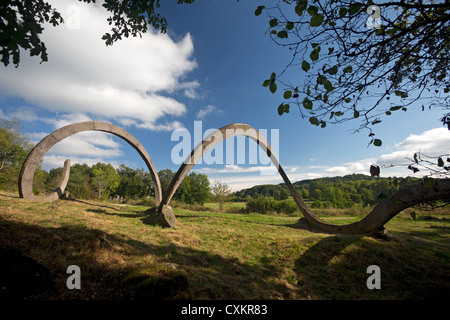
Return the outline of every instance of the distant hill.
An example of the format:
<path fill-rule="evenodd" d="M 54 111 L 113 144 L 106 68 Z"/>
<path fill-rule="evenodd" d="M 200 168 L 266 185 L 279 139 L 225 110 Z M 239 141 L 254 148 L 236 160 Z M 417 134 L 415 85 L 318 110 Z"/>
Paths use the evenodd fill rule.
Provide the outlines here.
<path fill-rule="evenodd" d="M 294 187 L 303 199 L 309 201 L 313 202 L 313 206 L 320 207 L 337 207 L 344 208 L 353 206 L 357 204 L 365 206 L 375 204 L 380 198 L 394 194 L 399 187 L 410 184 L 419 179 L 415 178 L 385 178 L 373 177 L 362 174 L 352 174 L 347 176 L 329 177 L 303 180 L 293 183 Z M 253 198 L 264 197 L 272 197 L 276 200 L 283 200 L 289 198 L 290 194 L 284 182 L 276 185 L 260 185 L 241 190 L 235 193 L 236 198 L 245 199 L 249 197 Z"/>

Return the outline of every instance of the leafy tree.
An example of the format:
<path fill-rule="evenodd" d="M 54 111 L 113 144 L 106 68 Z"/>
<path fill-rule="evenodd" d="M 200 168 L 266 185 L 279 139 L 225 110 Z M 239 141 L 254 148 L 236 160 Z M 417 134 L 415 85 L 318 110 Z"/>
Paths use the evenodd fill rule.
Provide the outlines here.
<path fill-rule="evenodd" d="M 209 197 L 210 192 L 210 188 L 209 187 L 210 183 L 207 176 L 204 174 L 197 174 L 193 172 L 189 174 L 191 191 L 190 194 L 192 204 L 193 203 L 197 203 L 203 205 L 205 202 Z"/>
<path fill-rule="evenodd" d="M 86 164 L 75 164 L 71 166 L 70 177 L 66 189 L 70 194 L 77 198 L 86 199 L 92 198 L 95 192 L 91 185 L 91 179 L 92 169 Z"/>
<path fill-rule="evenodd" d="M 382 139 L 375 138 L 374 127 L 385 117 L 397 112 L 407 111 L 408 107 L 421 105 L 422 109 L 441 107 L 448 111 L 450 104 L 449 56 L 450 42 L 450 1 L 423 1 L 419 0 L 403 1 L 371 1 L 357 2 L 349 0 L 300 0 L 296 1 L 280 0 L 272 7 L 258 6 L 254 14 L 258 16 L 265 12 L 269 23 L 268 34 L 277 45 L 289 49 L 293 58 L 281 72 L 273 74 L 262 84 L 275 94 L 282 85 L 283 102 L 278 107 L 278 114 L 288 113 L 293 105 L 297 106 L 301 116 L 309 120 L 312 125 L 324 127 L 328 124 L 336 124 L 355 119 L 360 122 L 355 132 L 365 129 L 369 130 L 370 143 L 381 147 Z M 288 71 L 298 72 L 298 83 L 286 82 L 285 77 Z M 450 123 L 450 115 L 442 119 L 445 125 Z"/>
<path fill-rule="evenodd" d="M 158 172 L 158 174 L 160 181 L 162 191 L 163 195 L 164 195 L 168 188 L 175 174 L 172 170 L 168 169 L 163 169 Z"/>
<path fill-rule="evenodd" d="M 126 166 L 123 164 L 119 166 L 117 172 L 120 179 L 120 185 L 116 188 L 114 193 L 118 195 L 128 199 L 135 198 L 141 198 L 145 196 L 149 196 L 151 192 L 152 188 L 152 182 L 150 174 L 143 169 L 137 169 L 135 170 Z"/>
<path fill-rule="evenodd" d="M 11 61 L 17 67 L 20 62 L 20 50 L 29 51 L 30 56 L 40 56 L 41 62 L 48 61 L 48 53 L 44 42 L 40 39 L 45 23 L 49 23 L 54 27 L 64 23 L 63 16 L 45 0 L 12 0 L 0 2 L 0 33 L 1 37 L 0 46 L 1 62 L 7 67 Z M 135 37 L 147 32 L 149 25 L 156 29 L 160 29 L 163 34 L 167 29 L 167 20 L 156 11 L 160 8 L 159 0 L 107 0 L 102 3 L 103 8 L 112 14 L 107 20 L 111 28 L 111 32 L 106 32 L 102 38 L 107 46 L 111 45 L 118 40 L 131 35 Z M 177 4 L 191 3 L 195 0 L 177 0 Z M 95 3 L 95 0 L 78 0 L 87 3 Z"/>
<path fill-rule="evenodd" d="M 92 166 L 92 173 L 91 182 L 93 186 L 98 193 L 98 199 L 104 200 L 108 198 L 110 192 L 115 190 L 119 186 L 120 182 L 119 176 L 114 168 L 111 164 L 98 163 Z"/>
<path fill-rule="evenodd" d="M 23 128 L 19 119 L 15 119 L 11 120 L 1 120 L 0 125 L 0 187 L 10 190 L 16 190 L 17 186 L 19 173 L 23 163 L 32 148 L 27 135 L 23 133 Z"/>
<path fill-rule="evenodd" d="M 215 200 L 219 202 L 219 207 L 220 211 L 223 211 L 223 205 L 227 198 L 231 195 L 231 191 L 230 187 L 226 184 L 215 180 L 213 185 L 211 188 L 211 192 L 213 195 Z"/>

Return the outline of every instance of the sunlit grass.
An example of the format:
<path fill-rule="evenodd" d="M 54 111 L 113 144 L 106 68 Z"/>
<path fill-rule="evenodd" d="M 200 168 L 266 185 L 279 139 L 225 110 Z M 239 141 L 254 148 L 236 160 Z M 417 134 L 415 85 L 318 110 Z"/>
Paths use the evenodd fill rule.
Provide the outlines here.
<path fill-rule="evenodd" d="M 440 212 L 432 219 L 423 219 L 424 214 L 420 213 L 415 221 L 407 211 L 397 216 L 386 225 L 396 239 L 391 240 L 355 235 L 334 235 L 301 228 L 297 223 L 300 216 L 267 215 L 219 212 L 215 210 L 195 211 L 175 207 L 178 227 L 169 229 L 149 223 L 146 206 L 97 202 L 93 201 L 61 200 L 48 204 L 33 203 L 19 198 L 14 194 L 0 192 L 0 245 L 19 249 L 42 264 L 52 269 L 58 276 L 58 285 L 43 298 L 69 299 L 73 298 L 92 299 L 106 298 L 121 299 L 128 297 L 123 281 L 127 276 L 136 272 L 157 273 L 163 270 L 175 269 L 186 271 L 194 299 L 419 299 L 450 295 L 450 277 L 448 272 L 450 265 L 450 221 L 446 212 Z M 66 269 L 69 264 L 78 264 L 83 272 L 83 290 L 76 292 L 70 291 L 65 287 Z M 382 290 L 370 290 L 366 288 L 367 267 L 373 264 L 379 265 L 382 272 Z M 329 223 L 344 224 L 360 220 L 363 215 L 349 216 L 323 214 L 322 218 Z"/>

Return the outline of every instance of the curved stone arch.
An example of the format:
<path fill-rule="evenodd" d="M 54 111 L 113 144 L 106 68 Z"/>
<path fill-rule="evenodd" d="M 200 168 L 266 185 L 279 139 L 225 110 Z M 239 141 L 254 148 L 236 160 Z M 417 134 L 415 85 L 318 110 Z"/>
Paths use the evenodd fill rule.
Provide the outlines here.
<path fill-rule="evenodd" d="M 172 180 L 160 204 L 159 209 L 161 216 L 161 222 L 166 226 L 175 226 L 176 222 L 175 216 L 172 209 L 170 208 L 169 203 L 177 189 L 191 169 L 203 156 L 207 152 L 219 143 L 231 137 L 239 135 L 243 135 L 248 137 L 255 141 L 267 154 L 283 179 L 299 209 L 309 223 L 327 232 L 336 233 L 361 234 L 369 234 L 378 232 L 383 225 L 404 209 L 422 202 L 443 199 L 450 199 L 450 179 L 435 180 L 434 185 L 430 187 L 419 184 L 400 191 L 391 198 L 382 200 L 369 214 L 359 221 L 345 225 L 336 225 L 325 222 L 312 212 L 302 199 L 294 188 L 265 137 L 254 128 L 246 124 L 229 124 L 228 125 L 216 130 L 200 142 L 182 164 Z"/>
<path fill-rule="evenodd" d="M 109 123 L 97 121 L 87 121 L 68 125 L 57 130 L 48 135 L 37 144 L 32 150 L 25 161 L 21 169 L 19 177 L 19 195 L 22 198 L 39 202 L 51 202 L 57 200 L 63 194 L 69 178 L 70 170 L 70 160 L 66 160 L 64 164 L 63 174 L 60 182 L 56 190 L 52 193 L 44 197 L 35 196 L 32 191 L 34 175 L 37 167 L 44 155 L 57 143 L 70 136 L 85 131 L 100 131 L 113 134 L 123 139 L 137 151 L 143 159 L 147 166 L 154 184 L 155 192 L 155 198 L 156 206 L 159 206 L 162 197 L 161 190 L 160 180 L 153 163 L 150 157 L 145 149 L 138 140 L 125 130 Z"/>

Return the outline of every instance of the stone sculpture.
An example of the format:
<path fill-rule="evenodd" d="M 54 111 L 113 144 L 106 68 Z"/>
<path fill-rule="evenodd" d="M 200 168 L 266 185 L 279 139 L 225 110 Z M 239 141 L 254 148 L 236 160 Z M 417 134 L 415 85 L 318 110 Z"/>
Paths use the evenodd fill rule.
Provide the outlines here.
<path fill-rule="evenodd" d="M 32 150 L 26 159 L 21 169 L 19 176 L 19 194 L 21 198 L 39 202 L 51 202 L 56 200 L 62 196 L 68 181 L 70 172 L 70 160 L 65 160 L 62 179 L 57 188 L 53 193 L 44 197 L 35 196 L 32 191 L 33 179 L 37 166 L 47 151 L 57 143 L 72 135 L 85 131 L 99 131 L 111 133 L 123 139 L 128 143 L 140 154 L 147 166 L 154 184 L 156 205 L 160 204 L 162 195 L 160 181 L 153 163 L 150 157 L 145 149 L 136 138 L 121 128 L 105 122 L 95 121 L 89 121 L 85 122 L 81 122 L 69 125 L 61 128 L 48 135 L 37 144 Z"/>
<path fill-rule="evenodd" d="M 244 135 L 255 141 L 266 153 L 278 171 L 303 215 L 308 223 L 326 232 L 335 233 L 362 234 L 371 234 L 379 232 L 387 222 L 400 212 L 409 207 L 424 202 L 442 199 L 450 199 L 450 179 L 436 179 L 431 186 L 420 183 L 407 189 L 401 190 L 391 198 L 381 200 L 368 215 L 359 221 L 345 225 L 335 225 L 323 221 L 308 208 L 293 186 L 272 150 L 265 137 L 252 127 L 246 124 L 230 124 L 214 131 L 194 148 L 176 173 L 168 188 L 162 198 L 160 182 L 152 161 L 143 147 L 136 139 L 124 130 L 111 124 L 94 121 L 89 121 L 70 125 L 57 130 L 43 139 L 31 152 L 23 165 L 19 179 L 19 191 L 22 198 L 42 202 L 54 201 L 61 196 L 68 181 L 70 170 L 70 160 L 66 160 L 62 179 L 56 191 L 50 195 L 43 198 L 33 196 L 32 187 L 33 178 L 37 165 L 44 155 L 53 145 L 69 136 L 82 131 L 91 130 L 97 130 L 112 133 L 124 139 L 137 150 L 147 164 L 155 186 L 156 211 L 159 215 L 159 220 L 163 226 L 172 227 L 176 226 L 176 217 L 169 203 L 181 183 L 195 164 L 210 150 L 216 145 L 228 138 L 239 135 Z"/>

